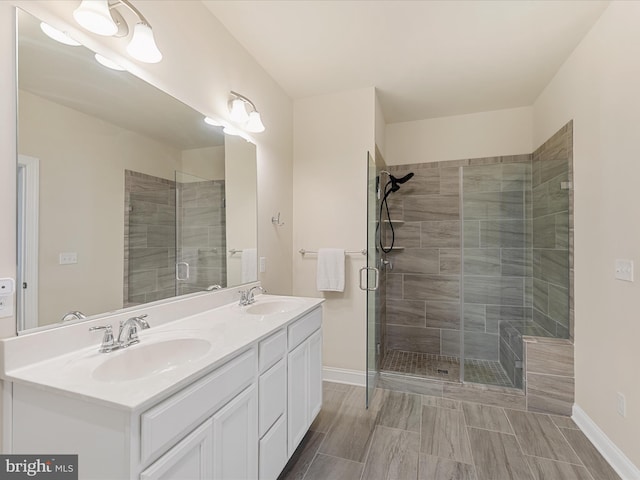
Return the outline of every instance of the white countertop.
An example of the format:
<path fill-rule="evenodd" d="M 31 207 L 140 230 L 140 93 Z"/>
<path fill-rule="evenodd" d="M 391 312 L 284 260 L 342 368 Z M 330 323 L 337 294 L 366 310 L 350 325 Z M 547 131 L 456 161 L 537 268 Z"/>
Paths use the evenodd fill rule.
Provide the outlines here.
<path fill-rule="evenodd" d="M 263 315 L 246 313 L 247 307 L 241 307 L 235 303 L 221 306 L 156 326 L 152 317 L 147 318 L 152 328 L 139 332 L 140 343 L 122 350 L 106 353 L 99 353 L 95 345 L 14 368 L 6 369 L 1 377 L 6 380 L 55 391 L 62 394 L 80 397 L 115 408 L 131 410 L 145 409 L 209 372 L 232 357 L 246 350 L 281 327 L 296 320 L 322 303 L 323 298 L 283 297 L 268 295 L 256 296 L 256 304 L 283 299 L 300 303 L 288 312 Z M 175 338 L 196 338 L 208 341 L 211 347 L 195 359 L 176 365 L 154 374 L 131 380 L 105 381 L 94 378 L 94 370 L 108 359 L 127 354 L 131 350 Z M 21 336 L 10 341 L 20 341 Z"/>

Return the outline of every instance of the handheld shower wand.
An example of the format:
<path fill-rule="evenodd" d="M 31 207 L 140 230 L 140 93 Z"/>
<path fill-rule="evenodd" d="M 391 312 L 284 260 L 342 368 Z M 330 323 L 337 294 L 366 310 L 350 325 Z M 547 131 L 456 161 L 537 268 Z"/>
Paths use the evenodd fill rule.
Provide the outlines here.
<path fill-rule="evenodd" d="M 384 173 L 388 175 L 389 179 L 384 188 L 384 193 L 380 203 L 379 220 L 377 228 L 379 232 L 378 242 L 381 249 L 384 253 L 389 253 L 393 248 L 395 241 L 395 231 L 390 218 L 389 207 L 387 201 L 387 199 L 391 193 L 396 192 L 400 189 L 400 185 L 404 184 L 414 176 L 413 172 L 408 173 L 402 177 L 398 178 L 394 176 L 389 172 L 383 169 L 380 174 Z M 383 208 L 386 209 L 387 218 L 389 221 L 389 225 L 391 232 L 391 242 L 388 248 L 384 246 L 382 236 L 382 227 L 381 229 L 382 222 Z M 378 189 L 380 183 L 378 178 Z"/>

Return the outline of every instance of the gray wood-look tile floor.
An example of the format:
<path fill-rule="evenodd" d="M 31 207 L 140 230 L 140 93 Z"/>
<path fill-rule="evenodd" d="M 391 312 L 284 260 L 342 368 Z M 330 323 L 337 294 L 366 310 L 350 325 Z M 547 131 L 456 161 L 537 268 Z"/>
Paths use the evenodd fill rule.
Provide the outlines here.
<path fill-rule="evenodd" d="M 325 382 L 323 408 L 278 480 L 574 480 L 611 480 L 620 478 L 570 418 L 518 411 L 475 403 L 378 389 L 368 410 L 364 408 L 365 388 Z"/>

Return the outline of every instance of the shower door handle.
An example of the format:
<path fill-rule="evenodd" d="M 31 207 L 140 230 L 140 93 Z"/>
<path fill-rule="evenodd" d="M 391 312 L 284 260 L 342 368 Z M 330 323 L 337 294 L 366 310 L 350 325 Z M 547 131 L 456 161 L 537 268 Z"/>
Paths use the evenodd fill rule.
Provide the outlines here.
<path fill-rule="evenodd" d="M 187 281 L 189 278 L 189 264 L 186 262 L 177 262 L 176 265 L 176 280 L 181 281 Z M 186 267 L 184 268 L 186 276 L 181 278 L 180 273 L 180 267 L 182 266 Z"/>
<path fill-rule="evenodd" d="M 360 284 L 359 286 L 361 290 L 368 291 L 374 291 L 378 290 L 379 284 L 379 272 L 378 268 L 374 267 L 363 267 L 359 269 L 360 275 Z M 368 270 L 375 271 L 375 284 L 373 288 L 368 287 L 367 277 L 365 277 L 365 283 L 363 287 L 363 272 Z"/>

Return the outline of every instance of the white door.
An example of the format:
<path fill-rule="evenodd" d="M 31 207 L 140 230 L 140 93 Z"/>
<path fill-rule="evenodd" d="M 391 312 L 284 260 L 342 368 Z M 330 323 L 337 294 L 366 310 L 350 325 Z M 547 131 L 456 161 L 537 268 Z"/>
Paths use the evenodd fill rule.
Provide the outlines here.
<path fill-rule="evenodd" d="M 23 155 L 19 155 L 17 169 L 17 251 L 18 257 L 16 290 L 17 294 L 17 319 L 18 331 L 38 327 L 38 241 L 39 195 L 39 159 Z"/>
<path fill-rule="evenodd" d="M 212 442 L 212 420 L 208 420 L 139 475 L 141 480 L 207 480 L 211 478 Z"/>
<path fill-rule="evenodd" d="M 213 416 L 213 480 L 252 480 L 258 477 L 258 437 L 257 392 L 255 385 L 251 385 L 227 404 Z"/>

